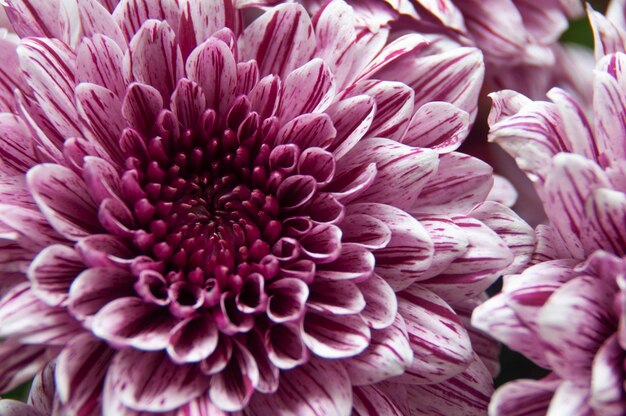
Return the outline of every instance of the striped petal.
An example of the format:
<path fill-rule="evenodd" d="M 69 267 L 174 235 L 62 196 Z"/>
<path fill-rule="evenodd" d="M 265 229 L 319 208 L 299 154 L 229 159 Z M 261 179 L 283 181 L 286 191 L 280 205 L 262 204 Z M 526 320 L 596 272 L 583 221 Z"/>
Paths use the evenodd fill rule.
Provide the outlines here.
<path fill-rule="evenodd" d="M 39 164 L 29 171 L 27 175 L 27 181 L 29 189 L 42 212 L 46 217 L 53 228 L 62 235 L 71 240 L 77 240 L 90 234 L 97 233 L 99 229 L 95 204 L 91 197 L 83 180 L 70 170 L 62 166 L 53 164 Z"/>
<path fill-rule="evenodd" d="M 459 373 L 472 363 L 473 353 L 469 336 L 455 312 L 436 294 L 415 284 L 398 294 L 398 311 L 405 321 L 411 347 L 414 354 L 414 360 L 403 375 L 393 381 L 411 384 L 423 384 L 438 383 Z"/>
<path fill-rule="evenodd" d="M 549 376 L 541 380 L 517 380 L 506 384 L 498 389 L 493 396 L 489 411 L 495 416 L 515 416 L 540 415 L 545 415 L 556 389 L 561 382 L 555 377 Z"/>
<path fill-rule="evenodd" d="M 615 318 L 611 312 L 615 289 L 612 284 L 587 276 L 582 276 L 574 279 L 564 285 L 550 297 L 538 316 L 539 330 L 543 340 L 550 348 L 546 353 L 548 361 L 555 372 L 572 381 L 583 382 L 590 379 L 593 357 L 606 338 L 610 336 L 616 325 Z"/>
<path fill-rule="evenodd" d="M 482 292 L 494 282 L 513 261 L 513 254 L 506 244 L 495 232 L 479 221 L 470 217 L 461 216 L 453 218 L 454 223 L 464 231 L 468 239 L 468 248 L 463 255 L 455 259 L 445 271 L 435 277 L 420 283 L 435 292 L 451 303 L 478 296 Z"/>
<path fill-rule="evenodd" d="M 281 374 L 280 385 L 278 390 L 273 396 L 255 395 L 252 400 L 247 411 L 256 416 L 271 414 L 279 416 L 297 415 L 308 416 L 334 415 L 339 416 L 349 416 L 352 408 L 352 390 L 347 373 L 340 362 L 329 360 L 313 360 L 308 363 L 293 370 Z"/>
<path fill-rule="evenodd" d="M 13 339 L 25 344 L 63 345 L 79 333 L 80 328 L 77 322 L 72 319 L 64 308 L 50 307 L 37 298 L 30 289 L 28 284 L 22 284 L 12 289 L 0 302 L 0 337 Z"/>
<path fill-rule="evenodd" d="M 302 6 L 295 4 L 283 4 L 275 7 L 262 15 L 247 27 L 239 39 L 239 49 L 242 60 L 257 59 L 261 76 L 276 74 L 284 79 L 288 74 L 308 61 L 311 57 L 315 48 L 315 41 L 311 21 L 306 11 Z"/>
<path fill-rule="evenodd" d="M 182 55 L 175 38 L 175 32 L 166 22 L 146 21 L 131 41 L 129 46 L 130 58 L 130 68 L 135 81 L 142 82 L 155 87 L 161 94 L 164 100 L 168 101 L 178 82 L 184 73 Z"/>
<path fill-rule="evenodd" d="M 123 73 L 123 60 L 124 54 L 121 48 L 110 38 L 99 34 L 91 38 L 84 38 L 77 49 L 76 68 L 76 78 L 77 82 L 87 82 L 99 85 L 113 92 L 121 99 L 124 95 L 126 85 L 128 82 Z"/>
<path fill-rule="evenodd" d="M 457 149 L 462 143 L 469 131 L 469 114 L 453 105 L 445 102 L 431 102 L 423 105 L 416 111 L 401 142 L 408 145 L 416 147 L 426 147 L 435 149 L 439 152 L 446 153 Z"/>
<path fill-rule="evenodd" d="M 401 210 L 389 205 L 365 203 L 349 205 L 348 214 L 367 214 L 383 222 L 391 231 L 391 241 L 383 248 L 375 251 L 376 265 L 375 272 L 380 276 L 396 291 L 404 289 L 422 277 L 432 263 L 434 248 L 433 243 L 424 227 L 413 217 Z"/>
<path fill-rule="evenodd" d="M 77 113 L 74 103 L 75 65 L 75 54 L 66 45 L 57 40 L 38 38 L 30 38 L 23 41 L 18 48 L 18 54 L 20 58 L 20 65 L 28 83 L 31 87 L 45 115 L 55 129 L 65 137 L 80 137 L 80 130 Z"/>
<path fill-rule="evenodd" d="M 43 368 L 48 361 L 54 357 L 53 350 L 45 346 L 37 345 L 25 345 L 17 343 L 13 341 L 4 341 L 0 346 L 0 391 L 5 392 L 9 392 L 23 383 L 32 379 L 39 370 Z M 0 400 L 0 405 L 4 402 Z"/>
<path fill-rule="evenodd" d="M 67 301 L 70 286 L 76 277 L 85 267 L 76 251 L 69 247 L 62 245 L 53 245 L 47 247 L 39 253 L 30 265 L 28 272 L 28 276 L 31 281 L 33 292 L 43 301 L 52 306 L 57 306 L 63 304 Z"/>
<path fill-rule="evenodd" d="M 415 204 L 415 210 L 419 212 L 442 214 L 450 214 L 467 212 L 477 204 L 485 200 L 493 185 L 493 170 L 489 165 L 474 157 L 454 152 L 442 155 L 439 159 L 439 166 L 436 174 L 430 177 L 428 182 L 421 192 Z"/>
<path fill-rule="evenodd" d="M 147 303 L 142 299 L 134 297 L 126 297 L 114 300 L 101 309 L 94 317 L 92 327 L 95 335 L 118 345 L 125 345 L 148 351 L 164 349 L 168 345 L 170 332 L 179 321 L 171 315 L 168 310 Z"/>
<path fill-rule="evenodd" d="M 72 340 L 63 350 L 58 358 L 55 373 L 55 387 L 60 399 L 64 404 L 64 411 L 80 414 L 82 411 L 87 413 L 98 407 L 105 377 L 111 361 L 115 352 L 106 344 L 86 334 Z M 84 380 L 89 380 L 88 384 Z"/>
<path fill-rule="evenodd" d="M 352 167 L 372 162 L 376 163 L 378 172 L 372 185 L 358 198 L 359 202 L 374 202 L 390 204 L 402 209 L 408 209 L 414 205 L 421 191 L 436 172 L 438 164 L 437 153 L 429 149 L 413 148 L 382 137 L 362 140 L 343 158 L 337 163 L 337 177 Z"/>
<path fill-rule="evenodd" d="M 189 57 L 186 64 L 186 71 L 190 80 L 196 82 L 202 89 L 207 101 L 207 107 L 213 109 L 219 114 L 225 113 L 229 108 L 231 103 L 235 97 L 235 92 L 237 85 L 237 67 L 233 55 L 227 45 L 223 42 L 214 38 L 210 38 L 194 50 Z"/>
<path fill-rule="evenodd" d="M 320 357 L 329 358 L 342 358 L 354 356 L 365 350 L 369 344 L 371 337 L 371 331 L 367 325 L 359 315 L 343 315 L 339 316 L 322 314 L 310 311 L 305 315 L 304 327 L 302 335 L 304 342 L 311 351 Z"/>
<path fill-rule="evenodd" d="M 116 354 L 110 366 L 106 380 L 107 387 L 119 398 L 124 405 L 140 411 L 157 412 L 162 412 L 175 409 L 191 401 L 202 394 L 209 386 L 209 378 L 203 375 L 196 366 L 183 366 L 172 363 L 164 352 L 146 352 L 131 348 L 120 351 Z M 148 367 L 151 371 L 145 371 Z"/>
<path fill-rule="evenodd" d="M 328 66 L 320 58 L 315 58 L 288 74 L 283 84 L 283 90 L 278 111 L 279 118 L 284 122 L 288 121 L 301 114 L 321 112 L 325 110 L 333 100 L 335 95 L 335 82 L 334 77 Z"/>
<path fill-rule="evenodd" d="M 344 360 L 343 363 L 349 375 L 353 386 L 371 385 L 395 376 L 401 375 L 411 364 L 413 360 L 413 353 L 403 318 L 398 313 L 393 324 L 385 329 L 372 331 L 372 339 L 367 349 L 357 356 Z"/>

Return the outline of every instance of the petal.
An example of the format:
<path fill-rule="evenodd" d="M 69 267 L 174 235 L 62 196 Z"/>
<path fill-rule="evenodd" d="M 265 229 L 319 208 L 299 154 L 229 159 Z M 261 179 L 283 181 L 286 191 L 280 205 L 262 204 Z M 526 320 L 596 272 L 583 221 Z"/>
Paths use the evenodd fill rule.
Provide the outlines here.
<path fill-rule="evenodd" d="M 202 89 L 205 95 L 207 102 L 207 108 L 212 108 L 219 114 L 225 114 L 235 97 L 235 92 L 237 84 L 237 67 L 233 55 L 227 45 L 223 42 L 214 38 L 210 38 L 195 49 L 188 58 L 186 65 L 186 71 L 189 79 L 197 83 Z"/>
<path fill-rule="evenodd" d="M 330 360 L 314 360 L 291 371 L 285 372 L 281 376 L 279 389 L 274 395 L 263 398 L 258 395 L 254 396 L 249 408 L 252 414 L 257 416 L 271 414 L 279 416 L 297 415 L 306 416 L 332 415 L 341 416 L 350 416 L 352 405 L 352 389 L 346 371 L 340 363 Z"/>
<path fill-rule="evenodd" d="M 303 364 L 309 360 L 309 351 L 303 341 L 301 334 L 301 328 L 294 324 L 278 324 L 273 326 L 265 333 L 265 348 L 267 351 L 268 357 L 272 364 L 278 368 L 284 370 L 289 370 Z"/>
<path fill-rule="evenodd" d="M 374 138 L 362 140 L 343 158 L 337 163 L 337 176 L 341 175 L 354 166 L 375 162 L 377 166 L 378 173 L 373 183 L 359 198 L 359 202 L 372 202 L 387 203 L 402 209 L 408 209 L 414 205 L 421 191 L 431 177 L 437 171 L 438 159 L 436 152 L 426 149 L 413 148 L 387 139 Z"/>
<path fill-rule="evenodd" d="M 197 128 L 200 124 L 202 114 L 207 107 L 206 101 L 206 97 L 201 87 L 196 83 L 183 77 L 179 82 L 172 96 L 172 110 L 174 114 L 184 127 L 192 129 Z"/>
<path fill-rule="evenodd" d="M 397 208 L 389 205 L 366 203 L 361 204 L 353 204 L 348 207 L 348 214 L 368 214 L 383 222 L 391 231 L 391 240 L 386 247 L 375 251 L 376 265 L 375 272 L 380 276 L 396 291 L 402 290 L 421 278 L 428 269 L 432 263 L 434 248 L 433 243 L 424 227 L 413 217 Z"/>
<path fill-rule="evenodd" d="M 468 241 L 468 247 L 463 255 L 455 259 L 445 271 L 435 277 L 420 283 L 444 298 L 448 302 L 453 303 L 477 296 L 493 283 L 513 261 L 513 254 L 506 244 L 495 232 L 479 221 L 469 217 L 461 216 L 453 218 L 454 223 L 465 231 Z"/>
<path fill-rule="evenodd" d="M 560 382 L 557 378 L 550 376 L 541 380 L 517 380 L 506 384 L 498 389 L 494 395 L 489 409 L 491 414 L 495 416 L 522 416 L 536 414 L 545 415 L 554 393 Z"/>
<path fill-rule="evenodd" d="M 313 22 L 315 28 L 316 44 L 316 56 L 322 59 L 330 68 L 336 78 L 338 85 L 343 85 L 344 81 L 349 75 L 350 67 L 355 51 L 351 46 L 356 40 L 355 28 L 350 24 L 345 24 L 345 22 L 352 22 L 354 18 L 353 10 L 346 2 L 328 2 L 321 7 L 315 15 Z"/>
<path fill-rule="evenodd" d="M 138 32 L 133 37 L 129 45 L 131 70 L 135 80 L 155 87 L 161 94 L 163 98 L 167 103 L 179 80 L 183 76 L 184 70 L 181 52 L 176 42 L 175 33 L 166 22 L 146 21 Z"/>
<path fill-rule="evenodd" d="M 42 212 L 55 230 L 65 237 L 71 240 L 77 240 L 90 234 L 96 233 L 99 229 L 96 219 L 96 207 L 83 180 L 70 170 L 59 165 L 51 164 L 40 164 L 31 169 L 27 175 L 28 187 Z"/>
<path fill-rule="evenodd" d="M 596 351 L 601 345 L 613 332 L 616 324 L 614 316 L 611 312 L 615 289 L 611 284 L 589 276 L 580 276 L 565 284 L 552 295 L 541 310 L 538 317 L 539 331 L 543 341 L 549 346 L 546 356 L 553 369 L 556 373 L 569 380 L 580 382 L 590 379 L 592 361 Z"/>
<path fill-rule="evenodd" d="M 297 115 L 311 113 L 317 113 L 326 109 L 334 99 L 335 93 L 334 77 L 327 65 L 320 58 L 315 58 L 304 65 L 296 69 L 287 75 L 283 85 L 283 90 L 278 111 L 278 115 L 281 121 L 285 122 L 292 119 Z"/>
<path fill-rule="evenodd" d="M 0 391 L 5 392 L 9 392 L 23 383 L 32 379 L 39 370 L 55 355 L 48 347 L 39 345 L 25 345 L 10 341 L 4 341 L 0 346 Z M 1 405 L 4 401 L 0 401 L 0 409 L 2 409 Z"/>
<path fill-rule="evenodd" d="M 254 59 L 258 62 L 261 75 L 275 74 L 284 79 L 292 71 L 309 61 L 315 47 L 315 40 L 310 19 L 306 11 L 302 6 L 295 4 L 283 4 L 275 7 L 262 15 L 249 25 L 239 38 L 239 50 L 243 61 Z"/>
<path fill-rule="evenodd" d="M 72 284 L 70 288 L 69 301 L 68 309 L 77 319 L 82 320 L 93 317 L 100 309 L 110 302 L 116 299 L 134 294 L 133 284 L 135 283 L 135 278 L 127 271 L 116 268 L 103 267 L 88 269 L 79 275 Z"/>
<path fill-rule="evenodd" d="M 363 281 L 369 278 L 373 272 L 376 260 L 373 254 L 367 249 L 351 243 L 346 243 L 342 245 L 341 254 L 338 259 L 330 263 L 317 265 L 315 276 L 322 279 L 334 281 L 346 280 Z"/>
<path fill-rule="evenodd" d="M 43 416 L 44 414 L 29 406 L 22 402 L 16 400 L 6 399 L 2 399 L 0 402 L 0 413 L 4 416 Z"/>
<path fill-rule="evenodd" d="M 38 250 L 52 244 L 67 242 L 64 238 L 51 228 L 47 220 L 40 212 L 22 207 L 4 204 L 0 204 L 0 220 L 4 226 L 13 231 L 15 235 L 5 237 L 15 240 L 20 246 L 27 247 L 31 247 Z"/>
<path fill-rule="evenodd" d="M 356 143 L 364 137 L 370 128 L 375 115 L 376 103 L 374 99 L 367 95 L 359 95 L 352 97 L 337 101 L 330 105 L 325 111 L 331 118 L 333 125 L 337 132 L 335 139 L 329 147 L 328 150 L 332 151 L 336 159 L 340 159 L 353 148 Z"/>
<path fill-rule="evenodd" d="M 35 296 L 26 283 L 17 286 L 7 293 L 0 302 L 0 337 L 13 339 L 25 344 L 63 345 L 76 335 L 80 330 L 79 324 L 70 317 L 64 308 L 49 307 Z"/>
<path fill-rule="evenodd" d="M 134 34 L 139 31 L 143 23 L 149 19 L 154 19 L 160 21 L 167 21 L 172 28 L 177 32 L 177 26 L 180 19 L 179 7 L 175 1 L 171 0 L 159 0 L 155 1 L 139 0 L 120 0 L 113 13 L 113 17 L 115 21 L 121 29 L 127 40 L 131 40 Z"/>
<path fill-rule="evenodd" d="M 182 321 L 172 329 L 169 335 L 169 340 L 167 348 L 168 353 L 173 360 L 178 363 L 197 362 L 206 358 L 214 351 L 217 346 L 218 340 L 218 332 L 213 318 L 208 315 L 203 315 Z"/>
<path fill-rule="evenodd" d="M 428 278 L 436 276 L 448 268 L 453 261 L 463 255 L 467 250 L 469 243 L 468 237 L 463 229 L 455 224 L 451 217 L 440 215 L 424 215 L 419 217 L 420 224 L 425 228 L 434 244 L 434 253 L 432 263 L 425 275 Z"/>
<path fill-rule="evenodd" d="M 55 386 L 60 399 L 64 404 L 64 411 L 79 413 L 84 412 L 89 412 L 98 405 L 106 374 L 115 351 L 109 348 L 106 344 L 86 334 L 72 340 L 63 350 L 58 359 L 55 374 Z"/>
<path fill-rule="evenodd" d="M 513 350 L 519 352 L 541 366 L 547 366 L 548 364 L 545 358 L 544 349 L 540 338 L 526 323 L 519 318 L 514 309 L 509 306 L 507 301 L 508 297 L 502 294 L 498 294 L 476 308 L 472 316 L 472 325 L 490 335 Z"/>
<path fill-rule="evenodd" d="M 54 372 L 55 372 L 56 363 L 51 361 L 36 375 L 32 383 L 27 402 L 29 405 L 46 415 L 51 413 L 55 403 L 59 401 L 56 397 L 55 376 Z"/>
<path fill-rule="evenodd" d="M 6 113 L 0 114 L 0 159 L 2 163 L 1 171 L 9 175 L 20 174 L 24 174 L 31 167 L 37 163 L 37 158 L 35 154 L 35 143 L 29 130 L 25 123 L 18 117 L 12 114 Z"/>
<path fill-rule="evenodd" d="M 413 353 L 404 321 L 401 316 L 397 314 L 394 324 L 384 329 L 372 331 L 371 343 L 364 352 L 354 357 L 346 359 L 343 363 L 349 375 L 353 386 L 371 385 L 395 376 L 401 375 L 409 367 L 413 360 Z"/>
<path fill-rule="evenodd" d="M 254 358 L 248 350 L 239 343 L 233 349 L 233 354 L 226 368 L 211 378 L 209 392 L 209 396 L 211 400 L 216 406 L 225 411 L 237 411 L 242 409 L 248 404 L 255 387 L 258 383 L 259 377 L 259 370 Z"/>
<path fill-rule="evenodd" d="M 389 397 L 374 385 L 367 386 L 353 387 L 353 414 L 356 416 L 373 416 L 377 415 L 402 416 L 405 414 L 394 402 L 394 400 Z"/>
<path fill-rule="evenodd" d="M 588 402 L 589 400 L 589 391 L 587 386 L 580 386 L 568 380 L 560 384 L 556 391 L 545 416 L 555 416 L 567 414 L 572 415 L 578 415 L 593 414 Z"/>
<path fill-rule="evenodd" d="M 413 111 L 414 90 L 401 83 L 388 81 L 370 80 L 366 80 L 358 82 L 348 89 L 342 94 L 341 98 L 348 98 L 361 95 L 366 95 L 372 97 L 376 104 L 376 109 L 373 121 L 368 132 L 368 137 L 383 137 L 393 140 L 400 140 L 404 135 L 408 127 Z"/>
<path fill-rule="evenodd" d="M 179 321 L 171 315 L 168 310 L 146 303 L 141 299 L 134 297 L 126 297 L 112 301 L 101 309 L 94 317 L 92 325 L 94 334 L 99 337 L 118 345 L 132 346 L 141 350 L 150 351 L 163 349 L 168 345 L 169 333 Z"/>
<path fill-rule="evenodd" d="M 576 100 L 565 91 L 558 88 L 553 88 L 547 93 L 547 97 L 551 99 L 557 106 L 565 131 L 566 146 L 573 152 L 597 161 L 600 153 L 603 149 L 598 149 L 599 145 L 593 136 L 593 132 L 582 107 L 576 101 Z M 598 94 L 599 87 L 594 85 L 594 99 Z M 594 111 L 598 110 L 594 102 Z M 616 154 L 615 158 L 620 158 Z M 612 124 L 616 122 L 611 120 Z"/>
<path fill-rule="evenodd" d="M 268 300 L 267 315 L 274 323 L 282 323 L 295 320 L 301 316 L 304 310 L 304 306 L 308 296 L 309 292 L 307 284 L 299 279 L 291 278 L 283 278 L 270 284 L 267 291 L 269 296 Z"/>
<path fill-rule="evenodd" d="M 16 33 L 21 37 L 37 36 L 52 37 L 60 37 L 61 31 L 61 23 L 59 19 L 59 2 L 55 1 L 33 0 L 8 0 L 5 5 L 7 15 Z"/>
<path fill-rule="evenodd" d="M 581 224 L 585 216 L 585 203 L 592 189 L 600 187 L 609 187 L 607 178 L 605 174 L 596 163 L 576 154 L 562 153 L 553 158 L 553 169 L 545 184 L 545 209 L 552 226 L 564 242 L 572 257 L 582 258 L 584 253 L 581 241 Z"/>
<path fill-rule="evenodd" d="M 301 151 L 312 147 L 327 148 L 329 144 L 333 141 L 336 135 L 336 131 L 329 116 L 325 114 L 303 114 L 294 118 L 281 127 L 278 133 L 276 141 L 277 144 L 293 144 L 298 145 Z"/>
<path fill-rule="evenodd" d="M 127 89 L 122 106 L 122 111 L 124 118 L 129 124 L 132 127 L 147 134 L 151 132 L 159 112 L 163 107 L 163 99 L 159 91 L 149 85 L 137 83 L 132 83 Z"/>
<path fill-rule="evenodd" d="M 477 109 L 477 99 L 483 82 L 484 72 L 484 65 L 482 53 L 478 49 L 469 47 L 450 48 L 442 52 L 427 56 L 420 56 L 416 57 L 409 54 L 389 65 L 376 76 L 394 81 L 399 81 L 409 86 L 415 93 L 414 101 L 415 108 L 419 108 L 425 104 L 436 101 L 447 102 L 470 114 L 470 119 L 474 119 Z"/>
<path fill-rule="evenodd" d="M 469 114 L 453 105 L 445 102 L 433 102 L 424 104 L 415 113 L 404 136 L 401 141 L 405 144 L 416 147 L 425 147 L 435 149 L 440 152 L 447 152 L 455 150 L 459 147 L 469 132 Z"/>
<path fill-rule="evenodd" d="M 437 383 L 447 379 L 463 371 L 473 361 L 473 352 L 468 334 L 454 311 L 440 297 L 416 283 L 398 294 L 398 312 L 404 318 L 411 346 L 414 353 L 414 360 L 404 374 L 393 381 L 412 384 L 422 384 Z"/>
<path fill-rule="evenodd" d="M 415 204 L 417 211 L 422 212 L 442 214 L 450 214 L 467 212 L 477 204 L 485 200 L 493 185 L 493 170 L 489 165 L 474 157 L 454 152 L 442 155 L 439 159 L 439 166 L 436 174 L 432 176 L 420 194 Z"/>
<path fill-rule="evenodd" d="M 189 402 L 199 396 L 207 389 L 210 379 L 202 374 L 196 366 L 183 366 L 172 363 L 164 352 L 147 352 L 130 348 L 118 352 L 113 359 L 106 380 L 107 387 L 127 406 L 133 409 L 152 412 L 161 412 L 175 409 Z"/>
<path fill-rule="evenodd" d="M 111 158 L 113 160 L 121 165 L 124 161 L 124 157 L 120 148 L 119 141 L 122 131 L 126 126 L 121 111 L 122 104 L 119 98 L 111 91 L 95 84 L 85 83 L 81 83 L 76 88 L 75 94 L 81 118 L 86 127 L 84 130 L 85 135 L 103 147 Z"/>
<path fill-rule="evenodd" d="M 604 56 L 609 54 L 626 50 L 626 35 L 620 26 L 614 21 L 606 17 L 601 13 L 593 10 L 591 6 L 587 6 L 587 15 L 593 30 L 595 50 L 595 57 L 597 61 Z M 621 7 L 621 3 L 614 3 L 619 7 Z"/>
<path fill-rule="evenodd" d="M 59 41 L 39 38 L 31 38 L 22 42 L 18 49 L 18 54 L 20 58 L 20 64 L 28 83 L 31 87 L 44 113 L 53 126 L 65 137 L 81 136 L 76 109 L 74 105 L 75 66 L 75 57 L 73 52 L 65 45 Z"/>
<path fill-rule="evenodd" d="M 344 358 L 354 356 L 360 353 L 366 349 L 371 339 L 371 333 L 369 328 L 359 315 L 345 315 L 339 316 L 318 314 L 312 311 L 308 311 L 305 317 L 304 324 L 304 329 L 302 335 L 304 342 L 311 351 L 317 355 L 324 358 Z"/>
<path fill-rule="evenodd" d="M 221 0 L 208 2 L 198 2 L 191 0 L 183 0 L 180 4 L 180 8 L 182 12 L 181 21 L 190 21 L 193 27 L 193 32 L 195 36 L 195 44 L 199 45 L 220 29 L 227 27 L 233 28 L 236 15 L 233 5 L 230 1 Z"/>
<path fill-rule="evenodd" d="M 428 42 L 424 37 L 418 34 L 412 33 L 411 34 L 403 35 L 386 45 L 374 59 L 368 63 L 366 67 L 362 70 L 358 78 L 360 80 L 372 77 L 377 78 L 376 73 L 392 62 L 407 54 L 414 54 L 418 51 L 426 46 Z"/>
<path fill-rule="evenodd" d="M 76 251 L 69 247 L 61 245 L 53 245 L 47 247 L 37 255 L 31 264 L 28 271 L 28 276 L 32 283 L 31 290 L 42 300 L 52 306 L 57 306 L 63 304 L 67 301 L 70 286 L 78 274 L 83 271 L 85 267 Z"/>
<path fill-rule="evenodd" d="M 353 214 L 345 217 L 341 223 L 342 233 L 342 241 L 356 244 L 368 249 L 377 249 L 384 248 L 390 242 L 392 234 L 388 226 L 382 221 L 372 216 L 364 214 Z"/>
<path fill-rule="evenodd" d="M 392 288 L 386 281 L 376 274 L 373 274 L 371 277 L 363 282 L 359 282 L 358 286 L 362 293 L 366 303 L 365 308 L 361 311 L 361 315 L 371 328 L 378 329 L 382 329 L 387 327 L 392 324 L 397 312 L 397 301 L 396 296 Z"/>
<path fill-rule="evenodd" d="M 519 273 L 530 260 L 532 254 L 535 247 L 534 231 L 529 225 L 510 209 L 497 203 L 488 201 L 477 206 L 470 212 L 470 216 L 479 220 L 497 233 L 513 253 L 514 259 L 510 266 L 500 273 L 505 274 Z"/>
<path fill-rule="evenodd" d="M 624 379 L 624 374 L 620 371 L 616 371 L 624 360 L 624 352 L 619 344 L 617 335 L 611 335 L 604 343 L 598 351 L 594 359 L 592 371 L 591 386 L 591 405 L 597 412 L 601 412 L 608 416 L 619 415 L 626 404 L 623 391 Z"/>
<path fill-rule="evenodd" d="M 80 17 L 80 25 L 84 36 L 82 40 L 84 42 L 86 37 L 92 37 L 96 39 L 101 36 L 105 36 L 121 48 L 126 49 L 127 43 L 120 28 L 114 20 L 109 10 L 106 9 L 102 3 L 103 0 L 78 0 L 77 4 Z M 104 0 L 105 1 L 113 1 L 117 4 L 118 0 Z M 102 85 L 108 88 L 110 86 Z"/>
<path fill-rule="evenodd" d="M 468 368 L 453 378 L 437 384 L 408 386 L 409 397 L 416 398 L 410 402 L 412 407 L 422 414 L 437 416 L 481 416 L 486 414 L 491 394 L 493 390 L 493 382 L 490 374 L 478 357 L 474 357 Z"/>
<path fill-rule="evenodd" d="M 515 114 L 491 123 L 490 127 L 489 140 L 496 143 L 514 158 L 519 168 L 528 176 L 530 180 L 541 185 L 545 180 L 546 175 L 552 166 L 552 157 L 560 152 L 570 150 L 565 147 L 566 140 L 564 126 L 556 107 L 553 103 L 539 102 L 529 102 L 525 97 L 514 100 L 524 102 Z M 497 114 L 501 101 L 510 97 L 492 96 L 494 100 L 494 108 L 490 117 L 493 121 L 498 119 Z"/>
<path fill-rule="evenodd" d="M 307 303 L 307 307 L 320 313 L 336 315 L 350 315 L 358 313 L 362 311 L 366 304 L 363 295 L 355 283 L 348 281 L 325 281 L 319 280 L 312 283 L 309 287 L 310 294 Z"/>

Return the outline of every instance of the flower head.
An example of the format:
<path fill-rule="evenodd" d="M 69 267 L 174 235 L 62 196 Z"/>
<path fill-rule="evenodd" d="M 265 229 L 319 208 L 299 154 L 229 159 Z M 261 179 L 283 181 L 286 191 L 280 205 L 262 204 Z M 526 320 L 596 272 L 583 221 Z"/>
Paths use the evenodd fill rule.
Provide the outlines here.
<path fill-rule="evenodd" d="M 1 388 L 7 389 L 55 358 L 53 403 L 69 414 L 135 415 L 156 412 L 177 415 L 247 411 L 253 414 L 388 414 L 409 409 L 483 412 L 490 390 L 490 374 L 481 357 L 494 369 L 494 347 L 463 327 L 485 288 L 504 270 L 516 270 L 528 260 L 532 233 L 508 208 L 486 200 L 493 183 L 491 169 L 479 160 L 454 152 L 466 135 L 482 78 L 481 53 L 470 47 L 433 55 L 420 35 L 410 34 L 389 42 L 385 32 L 371 32 L 359 26 L 352 9 L 341 1 L 328 2 L 312 16 L 299 4 L 279 4 L 254 17 L 227 1 L 157 1 L 125 0 L 116 5 L 92 1 L 60 2 L 59 14 L 35 1 L 9 1 L 8 12 L 21 41 L 16 53 L 20 68 L 4 77 L 19 89 L 7 98 L 1 124 L 2 191 L 0 212 L 7 276 L 0 307 Z M 446 394 L 462 395 L 458 403 L 446 403 Z M 399 71 L 408 64 L 422 72 Z"/>
<path fill-rule="evenodd" d="M 551 102 L 534 102 L 509 90 L 495 94 L 490 137 L 516 158 L 518 165 L 534 183 L 548 216 L 549 224 L 537 227 L 537 243 L 531 266 L 519 275 L 506 276 L 503 292 L 479 307 L 473 317 L 473 323 L 553 372 L 541 381 L 516 381 L 502 388 L 494 397 L 492 408 L 494 414 L 523 414 L 531 409 L 559 414 L 586 414 L 609 415 L 623 414 L 625 410 L 622 360 L 626 349 L 624 338 L 624 273 L 626 250 L 624 219 L 626 200 L 624 105 L 623 71 L 626 55 L 618 51 L 620 31 L 607 19 L 591 11 L 592 24 L 601 42 L 596 52 L 599 59 L 594 76 L 593 118 L 588 119 L 580 105 L 562 90 L 554 89 L 548 93 Z"/>

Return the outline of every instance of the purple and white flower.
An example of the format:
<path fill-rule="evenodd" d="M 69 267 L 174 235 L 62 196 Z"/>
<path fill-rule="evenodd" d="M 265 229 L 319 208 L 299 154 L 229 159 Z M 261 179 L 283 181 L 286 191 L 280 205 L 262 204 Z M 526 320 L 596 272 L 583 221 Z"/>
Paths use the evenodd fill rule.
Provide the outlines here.
<path fill-rule="evenodd" d="M 491 373 L 496 371 L 497 347 L 478 332 L 464 328 L 484 291 L 503 271 L 517 272 L 529 260 L 534 242 L 532 232 L 509 208 L 486 199 L 510 200 L 507 189 L 492 192 L 492 168 L 477 159 L 455 152 L 467 134 L 483 76 L 482 55 L 472 46 L 434 52 L 421 35 L 410 34 L 391 41 L 385 31 L 372 32 L 361 26 L 351 7 L 339 0 L 326 3 L 311 16 L 300 4 L 280 4 L 258 13 L 228 0 L 149 0 L 95 1 L 6 0 L 8 14 L 21 43 L 0 42 L 5 68 L 0 74 L 0 223 L 2 279 L 0 311 L 0 391 L 5 391 L 39 373 L 29 412 L 75 415 L 214 415 L 243 411 L 247 414 L 345 415 L 352 414 L 483 414 L 491 392 Z"/>
<path fill-rule="evenodd" d="M 623 364 L 626 352 L 626 316 L 624 312 L 626 252 L 626 97 L 625 80 L 626 56 L 620 39 L 623 34 L 617 24 L 590 10 L 590 17 L 599 43 L 596 50 L 598 61 L 594 77 L 593 115 L 588 118 L 580 105 L 561 89 L 553 89 L 548 94 L 551 102 L 536 102 L 509 90 L 494 94 L 490 138 L 509 152 L 534 183 L 550 222 L 537 228 L 537 242 L 531 266 L 518 275 L 506 276 L 502 292 L 476 309 L 472 319 L 474 324 L 552 372 L 543 380 L 521 380 L 505 385 L 495 394 L 491 407 L 492 415 L 546 414 L 551 415 L 622 415 L 626 410 Z"/>

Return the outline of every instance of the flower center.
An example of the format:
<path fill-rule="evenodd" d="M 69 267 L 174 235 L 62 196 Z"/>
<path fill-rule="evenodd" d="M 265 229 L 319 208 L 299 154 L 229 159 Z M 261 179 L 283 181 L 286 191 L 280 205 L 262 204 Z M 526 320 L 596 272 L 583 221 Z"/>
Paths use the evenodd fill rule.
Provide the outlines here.
<path fill-rule="evenodd" d="M 202 291 L 206 307 L 218 301 L 219 297 L 206 295 L 212 293 L 241 292 L 250 274 L 258 274 L 266 280 L 274 277 L 277 271 L 276 260 L 271 253 L 271 246 L 279 239 L 282 229 L 277 189 L 294 162 L 295 149 L 284 149 L 272 152 L 269 145 L 276 133 L 278 121 L 273 118 L 262 121 L 257 113 L 250 110 L 250 104 L 246 96 L 240 96 L 233 104 L 221 124 L 213 109 L 206 109 L 195 122 L 182 123 L 173 112 L 165 109 L 160 111 L 149 140 L 137 137 L 133 140 L 146 142 L 145 148 L 127 158 L 122 182 L 135 189 L 130 198 L 137 227 L 133 241 L 137 248 L 161 263 L 163 272 L 160 276 L 152 271 L 146 271 L 140 280 L 148 286 L 142 293 L 153 300 L 173 296 L 180 307 L 194 307 Z M 241 302 L 252 305 L 258 302 L 259 293 L 243 292 Z M 137 136 L 137 132 L 127 129 L 125 136 Z"/>

